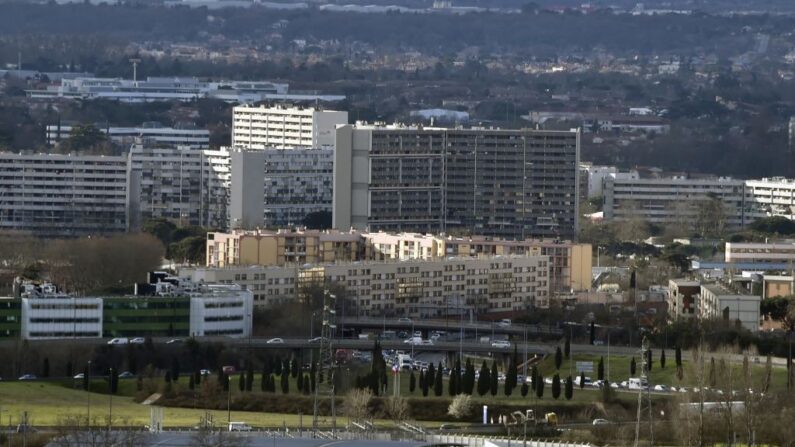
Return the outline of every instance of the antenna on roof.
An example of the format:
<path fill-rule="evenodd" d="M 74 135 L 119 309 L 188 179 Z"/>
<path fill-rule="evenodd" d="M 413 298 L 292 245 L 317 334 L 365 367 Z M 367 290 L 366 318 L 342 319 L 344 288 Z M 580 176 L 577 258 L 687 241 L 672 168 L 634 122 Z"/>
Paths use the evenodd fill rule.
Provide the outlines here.
<path fill-rule="evenodd" d="M 137 86 L 137 64 L 141 62 L 141 58 L 130 58 L 129 60 L 133 65 L 133 80 L 135 85 Z"/>

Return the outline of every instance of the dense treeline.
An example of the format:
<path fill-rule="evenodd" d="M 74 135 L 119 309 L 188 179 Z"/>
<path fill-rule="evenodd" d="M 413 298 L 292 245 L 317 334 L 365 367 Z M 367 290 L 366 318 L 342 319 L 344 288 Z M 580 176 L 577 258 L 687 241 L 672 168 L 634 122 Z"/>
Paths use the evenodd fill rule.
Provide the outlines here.
<path fill-rule="evenodd" d="M 736 51 L 753 43 L 753 32 L 743 36 L 742 27 L 774 29 L 792 28 L 793 18 L 760 16 L 722 17 L 703 14 L 640 16 L 616 15 L 609 11 L 584 15 L 577 13 L 560 14 L 536 9 L 526 14 L 476 14 L 454 15 L 424 14 L 369 14 L 341 13 L 311 10 L 279 11 L 253 7 L 246 9 L 229 8 L 210 12 L 204 9 L 127 6 L 93 6 L 85 4 L 39 5 L 10 3 L 3 5 L 0 27 L 5 35 L 33 34 L 67 35 L 71 34 L 108 35 L 112 38 L 193 40 L 213 34 L 221 34 L 229 38 L 257 38 L 273 31 L 268 25 L 285 18 L 289 21 L 282 33 L 286 42 L 298 38 L 336 39 L 342 41 L 362 41 L 379 47 L 436 49 L 445 53 L 475 46 L 491 49 L 509 49 L 522 51 L 534 56 L 542 55 L 553 56 L 565 50 L 590 50 L 597 45 L 611 51 L 632 53 L 677 51 L 689 53 L 694 49 L 705 48 L 718 53 Z"/>

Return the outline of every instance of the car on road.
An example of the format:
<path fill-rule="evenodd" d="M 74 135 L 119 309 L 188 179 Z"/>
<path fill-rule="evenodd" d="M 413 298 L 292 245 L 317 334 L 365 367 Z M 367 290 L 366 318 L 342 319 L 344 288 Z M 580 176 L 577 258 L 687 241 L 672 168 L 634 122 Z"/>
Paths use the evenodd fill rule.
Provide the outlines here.
<path fill-rule="evenodd" d="M 512 321 L 509 319 L 502 319 L 496 324 L 500 327 L 509 327 L 512 325 Z"/>
<path fill-rule="evenodd" d="M 108 341 L 107 344 L 110 345 L 125 345 L 129 343 L 129 342 L 128 338 L 122 337 L 120 338 L 114 338 Z"/>
<path fill-rule="evenodd" d="M 598 418 L 593 420 L 592 425 L 596 426 L 601 425 L 609 425 L 610 423 L 611 422 L 605 419 Z"/>
<path fill-rule="evenodd" d="M 671 391 L 668 386 L 662 384 L 658 384 L 653 387 L 653 390 L 659 392 L 667 392 Z"/>
<path fill-rule="evenodd" d="M 85 378 L 85 374 L 83 373 L 79 373 L 75 375 L 74 374 L 73 379 L 83 379 Z"/>
<path fill-rule="evenodd" d="M 284 342 L 285 341 L 281 338 L 273 338 L 266 341 L 266 344 L 283 344 Z"/>
<path fill-rule="evenodd" d="M 166 342 L 166 344 L 176 344 L 183 343 L 184 341 L 183 339 L 179 338 L 174 338 L 176 339 L 172 339 Z"/>
<path fill-rule="evenodd" d="M 605 344 L 604 341 L 600 340 L 594 340 L 593 345 L 596 346 L 601 346 Z"/>
<path fill-rule="evenodd" d="M 125 371 L 119 374 L 118 378 L 123 379 L 125 379 L 134 378 L 135 376 L 132 372 L 128 371 Z"/>
<path fill-rule="evenodd" d="M 413 345 L 418 345 L 422 344 L 422 340 L 423 341 L 421 337 L 412 337 L 403 341 L 403 343 Z"/>
<path fill-rule="evenodd" d="M 506 340 L 496 340 L 491 343 L 492 348 L 493 347 L 498 348 L 509 348 L 512 346 L 511 345 L 510 341 Z"/>
<path fill-rule="evenodd" d="M 243 422 L 229 422 L 229 426 L 228 428 L 230 432 L 234 431 L 243 432 L 248 432 L 252 430 L 251 426 Z"/>
<path fill-rule="evenodd" d="M 23 381 L 32 380 L 36 380 L 37 378 L 37 376 L 33 374 L 24 374 L 18 378 L 18 380 Z"/>
<path fill-rule="evenodd" d="M 207 376 L 211 375 L 211 371 L 207 369 L 201 369 L 199 373 L 200 373 L 201 376 Z"/>
<path fill-rule="evenodd" d="M 427 339 L 425 339 L 420 341 L 420 345 L 434 345 L 433 340 Z"/>
<path fill-rule="evenodd" d="M 399 318 L 398 321 L 400 323 L 412 323 L 412 320 L 410 318 L 402 317 L 403 318 Z"/>
<path fill-rule="evenodd" d="M 309 343 L 320 343 L 328 340 L 324 337 L 315 337 L 308 340 Z"/>
<path fill-rule="evenodd" d="M 142 337 L 137 337 L 129 340 L 129 343 L 132 344 L 143 344 L 145 343 L 145 339 Z"/>

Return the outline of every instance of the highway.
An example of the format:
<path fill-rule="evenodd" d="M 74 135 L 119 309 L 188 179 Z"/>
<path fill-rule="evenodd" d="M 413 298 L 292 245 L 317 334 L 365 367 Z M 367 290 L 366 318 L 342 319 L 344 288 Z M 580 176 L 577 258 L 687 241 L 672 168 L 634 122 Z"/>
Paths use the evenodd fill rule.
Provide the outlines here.
<path fill-rule="evenodd" d="M 382 330 L 403 330 L 408 331 L 419 330 L 425 332 L 440 330 L 456 334 L 462 330 L 468 334 L 476 333 L 484 336 L 494 334 L 511 335 L 522 338 L 526 332 L 528 337 L 547 336 L 563 336 L 563 330 L 554 326 L 544 325 L 527 325 L 514 323 L 509 325 L 503 325 L 498 322 L 491 322 L 447 320 L 435 320 L 431 319 L 415 320 L 403 320 L 397 319 L 353 317 L 347 317 L 337 319 L 337 326 L 362 328 Z"/>

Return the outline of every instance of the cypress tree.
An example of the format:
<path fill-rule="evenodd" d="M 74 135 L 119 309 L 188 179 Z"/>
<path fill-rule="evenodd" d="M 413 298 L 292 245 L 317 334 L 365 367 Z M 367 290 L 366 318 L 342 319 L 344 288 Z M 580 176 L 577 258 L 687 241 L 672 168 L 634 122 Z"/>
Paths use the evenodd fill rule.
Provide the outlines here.
<path fill-rule="evenodd" d="M 661 352 L 660 361 L 660 365 L 662 369 L 665 369 L 666 357 L 665 353 L 665 349 L 662 349 Z"/>
<path fill-rule="evenodd" d="M 410 373 L 409 380 L 409 388 L 410 394 L 414 392 L 416 388 L 416 379 L 413 369 Z"/>
<path fill-rule="evenodd" d="M 311 386 L 309 382 L 310 382 L 310 380 L 309 376 L 305 374 L 303 377 L 303 385 L 302 390 L 304 395 L 309 395 Z"/>
<path fill-rule="evenodd" d="M 536 396 L 539 398 L 542 398 L 544 393 L 544 389 L 545 383 L 544 385 L 543 377 L 541 373 L 539 373 L 537 377 L 538 377 L 538 382 L 535 387 Z"/>
<path fill-rule="evenodd" d="M 436 373 L 434 384 L 434 393 L 436 397 L 442 396 L 443 392 L 443 369 L 440 361 L 436 371 Z"/>
<path fill-rule="evenodd" d="M 584 389 L 585 383 L 585 376 L 584 372 L 581 372 L 580 379 L 580 388 L 583 389 Z"/>
<path fill-rule="evenodd" d="M 42 377 L 47 378 L 50 376 L 50 367 L 49 358 L 45 357 L 43 361 L 42 372 Z"/>
<path fill-rule="evenodd" d="M 559 370 L 562 364 L 563 356 L 562 352 L 560 347 L 559 346 L 556 348 L 555 357 L 555 364 L 556 370 Z"/>
<path fill-rule="evenodd" d="M 110 390 L 111 394 L 116 394 L 118 390 L 118 386 L 119 374 L 117 369 L 112 369 L 110 376 Z"/>
<path fill-rule="evenodd" d="M 68 361 L 66 365 L 66 376 L 68 377 L 72 377 L 73 375 L 73 365 L 71 361 Z"/>
<path fill-rule="evenodd" d="M 475 369 L 470 359 L 466 359 L 466 364 L 463 383 L 463 392 L 468 395 L 472 395 L 474 391 L 475 379 Z"/>
<path fill-rule="evenodd" d="M 315 391 L 316 381 L 317 377 L 316 364 L 314 361 L 310 366 L 310 390 L 313 394 Z"/>
<path fill-rule="evenodd" d="M 530 384 L 531 390 L 535 391 L 538 378 L 538 371 L 536 366 L 531 367 L 531 382 Z"/>
<path fill-rule="evenodd" d="M 448 393 L 451 397 L 456 395 L 457 393 L 457 386 L 458 388 L 457 380 L 455 372 L 455 370 L 452 370 L 448 382 Z"/>
<path fill-rule="evenodd" d="M 493 361 L 490 376 L 490 393 L 493 397 L 497 395 L 499 382 L 498 381 L 498 377 L 499 377 L 497 368 L 496 361 Z"/>
<path fill-rule="evenodd" d="M 478 379 L 477 387 L 478 395 L 483 396 L 488 392 L 490 385 L 490 377 L 489 379 L 490 372 L 485 360 L 484 360 L 481 367 Z"/>
<path fill-rule="evenodd" d="M 601 356 L 598 365 L 597 372 L 598 380 L 604 380 L 604 360 Z"/>
<path fill-rule="evenodd" d="M 636 362 L 634 357 L 632 357 L 630 363 L 630 376 L 634 377 L 636 373 Z"/>
<path fill-rule="evenodd" d="M 195 380 L 193 375 L 192 374 L 189 378 L 188 388 L 192 391 L 195 389 Z"/>
<path fill-rule="evenodd" d="M 512 357 L 510 361 L 508 371 L 506 375 L 505 388 L 505 392 L 506 396 L 510 396 L 512 392 L 518 384 L 518 365 L 517 367 L 518 359 L 516 347 L 514 345 L 514 352 Z"/>
<path fill-rule="evenodd" d="M 261 391 L 264 392 L 268 391 L 268 377 L 269 375 L 265 373 L 264 369 L 261 377 L 260 388 Z"/>
<path fill-rule="evenodd" d="M 172 379 L 174 382 L 178 382 L 180 374 L 180 366 L 178 358 L 175 355 L 172 359 L 171 375 Z"/>
<path fill-rule="evenodd" d="M 241 392 L 245 391 L 246 387 L 245 388 L 246 381 L 246 377 L 244 372 L 241 372 L 238 378 L 238 387 L 240 392 Z"/>
<path fill-rule="evenodd" d="M 428 395 L 428 380 L 427 373 L 422 371 L 421 370 L 419 380 L 419 384 L 422 394 L 424 397 Z"/>
<path fill-rule="evenodd" d="M 565 339 L 564 350 L 564 354 L 566 359 L 569 359 L 570 357 L 570 349 L 571 341 L 569 336 L 568 335 Z"/>
<path fill-rule="evenodd" d="M 561 390 L 561 386 L 559 374 L 556 373 L 553 377 L 552 386 L 552 397 L 557 400 L 560 396 Z"/>
<path fill-rule="evenodd" d="M 293 378 L 297 378 L 299 374 L 299 367 L 297 359 L 293 357 L 290 363 L 290 373 Z"/>
<path fill-rule="evenodd" d="M 228 374 L 222 373 L 222 377 L 223 377 L 222 382 L 223 392 L 228 392 L 230 388 L 230 378 Z"/>
<path fill-rule="evenodd" d="M 593 345 L 595 341 L 595 326 L 594 322 L 591 322 L 590 324 L 589 343 L 589 344 Z"/>
<path fill-rule="evenodd" d="M 303 390 L 303 374 L 299 374 L 297 377 L 296 384 L 297 390 L 300 392 L 304 391 Z"/>
<path fill-rule="evenodd" d="M 282 361 L 279 355 L 278 354 L 275 358 L 273 365 L 273 373 L 277 376 L 281 376 L 282 372 Z"/>
<path fill-rule="evenodd" d="M 565 397 L 567 400 L 571 400 L 573 396 L 573 381 L 571 376 L 568 376 L 566 380 L 565 389 Z"/>
<path fill-rule="evenodd" d="M 429 393 L 430 386 L 430 382 L 434 379 L 434 375 L 432 374 L 431 374 L 433 367 L 431 364 L 427 372 L 425 373 L 424 378 L 422 382 L 422 393 L 424 397 L 427 397 Z"/>
<path fill-rule="evenodd" d="M 520 392 L 522 397 L 526 397 L 528 393 L 529 389 L 527 382 L 522 383 L 522 384 L 520 388 Z"/>
<path fill-rule="evenodd" d="M 650 372 L 652 370 L 653 362 L 653 353 L 651 347 L 647 352 L 647 370 Z"/>
<path fill-rule="evenodd" d="M 249 361 L 247 370 L 246 375 L 246 381 L 245 388 L 247 392 L 251 392 L 253 384 L 254 376 L 253 362 Z"/>
<path fill-rule="evenodd" d="M 281 381 L 281 390 L 283 394 L 288 394 L 289 392 L 289 373 L 288 369 L 284 368 L 282 368 Z"/>
<path fill-rule="evenodd" d="M 675 353 L 675 363 L 677 367 L 678 368 L 682 367 L 682 357 L 681 348 L 678 346 L 676 346 Z"/>

